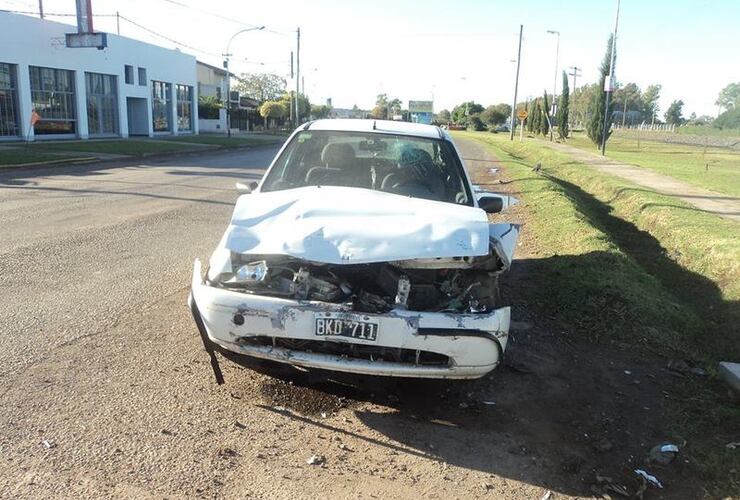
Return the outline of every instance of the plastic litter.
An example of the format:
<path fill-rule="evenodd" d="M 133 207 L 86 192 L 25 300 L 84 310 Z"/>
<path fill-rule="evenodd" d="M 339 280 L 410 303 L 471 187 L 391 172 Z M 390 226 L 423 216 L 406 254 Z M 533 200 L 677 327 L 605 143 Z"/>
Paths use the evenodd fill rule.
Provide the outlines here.
<path fill-rule="evenodd" d="M 665 444 L 658 445 L 652 448 L 649 453 L 647 459 L 648 463 L 657 463 L 662 465 L 666 465 L 672 462 L 676 457 L 679 452 L 680 448 L 678 445 L 670 443 L 663 443 Z"/>
<path fill-rule="evenodd" d="M 725 445 L 726 448 L 731 449 L 740 449 L 740 442 L 730 442 Z"/>
<path fill-rule="evenodd" d="M 663 486 L 659 480 L 654 476 L 641 469 L 635 469 L 634 472 L 639 476 L 645 479 L 649 483 L 654 486 L 663 490 Z"/>
<path fill-rule="evenodd" d="M 306 462 L 309 465 L 323 465 L 326 461 L 325 457 L 320 455 L 313 455 L 307 459 Z"/>

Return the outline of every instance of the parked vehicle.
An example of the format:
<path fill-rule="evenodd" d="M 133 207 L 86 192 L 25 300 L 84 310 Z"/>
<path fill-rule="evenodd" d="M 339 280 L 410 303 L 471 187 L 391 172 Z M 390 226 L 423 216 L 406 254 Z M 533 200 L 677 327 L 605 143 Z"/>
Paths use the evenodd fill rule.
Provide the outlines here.
<path fill-rule="evenodd" d="M 511 265 L 519 228 L 516 224 L 489 223 L 487 213 L 498 212 L 516 201 L 511 197 L 479 191 L 470 180 L 458 151 L 447 132 L 435 126 L 398 122 L 366 120 L 320 120 L 303 125 L 290 136 L 258 185 L 237 185 L 241 191 L 230 222 L 203 275 L 200 261 L 195 261 L 190 301 L 191 309 L 216 369 L 214 347 L 245 355 L 305 367 L 373 375 L 437 378 L 478 378 L 500 364 L 508 339 L 510 308 L 501 303 L 497 277 Z"/>

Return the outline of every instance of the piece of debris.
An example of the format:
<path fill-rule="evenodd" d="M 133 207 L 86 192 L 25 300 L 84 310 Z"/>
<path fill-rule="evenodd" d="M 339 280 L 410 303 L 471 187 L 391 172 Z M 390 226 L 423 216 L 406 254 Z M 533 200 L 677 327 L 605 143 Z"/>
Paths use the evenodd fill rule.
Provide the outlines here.
<path fill-rule="evenodd" d="M 488 491 L 494 489 L 494 487 L 492 484 L 484 482 L 483 484 L 482 482 L 482 488 L 486 491 Z"/>
<path fill-rule="evenodd" d="M 731 449 L 740 449 L 740 442 L 730 442 L 725 445 L 726 448 Z"/>
<path fill-rule="evenodd" d="M 654 486 L 661 489 L 663 488 L 663 486 L 658 479 L 654 476 L 641 469 L 635 469 L 634 472 L 639 476 L 645 479 L 649 483 Z"/>
<path fill-rule="evenodd" d="M 324 464 L 325 464 L 326 460 L 324 456 L 320 455 L 313 455 L 307 459 L 306 462 L 309 465 L 315 465 L 320 466 Z"/>
<path fill-rule="evenodd" d="M 483 404 L 488 405 L 496 405 L 495 401 L 482 401 Z"/>
<path fill-rule="evenodd" d="M 628 370 L 624 370 L 624 373 L 627 375 L 631 375 L 632 372 Z"/>
<path fill-rule="evenodd" d="M 339 449 L 346 451 L 351 451 L 348 446 L 344 443 L 341 443 L 338 445 Z"/>
<path fill-rule="evenodd" d="M 663 465 L 666 465 L 672 462 L 676 457 L 679 451 L 679 446 L 669 443 L 655 446 L 651 449 L 647 458 L 647 463 L 655 463 Z"/>
<path fill-rule="evenodd" d="M 499 172 L 499 168 L 490 168 L 489 171 L 490 174 L 495 175 Z"/>
<path fill-rule="evenodd" d="M 538 161 L 532 169 L 532 171 L 537 172 L 541 171 L 541 167 L 542 168 L 540 161 L 539 163 Z"/>
<path fill-rule="evenodd" d="M 327 417 L 327 413 L 325 412 L 321 412 L 321 414 L 320 414 L 322 419 L 326 419 Z"/>
<path fill-rule="evenodd" d="M 551 490 L 547 490 L 545 494 L 541 497 L 541 500 L 549 500 L 552 496 L 552 492 Z"/>
<path fill-rule="evenodd" d="M 42 442 L 42 445 L 47 449 L 51 449 L 56 447 L 56 443 L 52 441 L 44 439 Z"/>
<path fill-rule="evenodd" d="M 242 429 L 246 429 L 247 427 L 246 425 L 238 421 L 235 421 L 234 425 L 238 428 Z"/>

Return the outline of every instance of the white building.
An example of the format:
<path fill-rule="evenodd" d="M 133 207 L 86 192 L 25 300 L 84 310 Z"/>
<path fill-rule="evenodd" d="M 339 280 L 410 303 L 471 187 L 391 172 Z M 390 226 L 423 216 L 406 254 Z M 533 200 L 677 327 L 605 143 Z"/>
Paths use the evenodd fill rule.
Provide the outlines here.
<path fill-rule="evenodd" d="M 169 135 L 198 133 L 196 59 L 182 52 L 107 33 L 107 48 L 100 50 L 93 48 L 66 48 L 65 34 L 77 31 L 73 26 L 16 14 L 0 12 L 0 139 L 88 138 Z M 31 117 L 34 110 L 40 115 L 41 120 L 31 127 Z"/>

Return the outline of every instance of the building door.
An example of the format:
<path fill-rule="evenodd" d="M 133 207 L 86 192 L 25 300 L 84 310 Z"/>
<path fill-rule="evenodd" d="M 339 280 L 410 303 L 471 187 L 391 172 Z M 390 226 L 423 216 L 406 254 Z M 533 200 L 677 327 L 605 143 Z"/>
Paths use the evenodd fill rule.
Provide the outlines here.
<path fill-rule="evenodd" d="M 147 99 L 143 98 L 127 97 L 128 132 L 129 136 L 149 136 L 149 119 L 147 105 Z"/>

